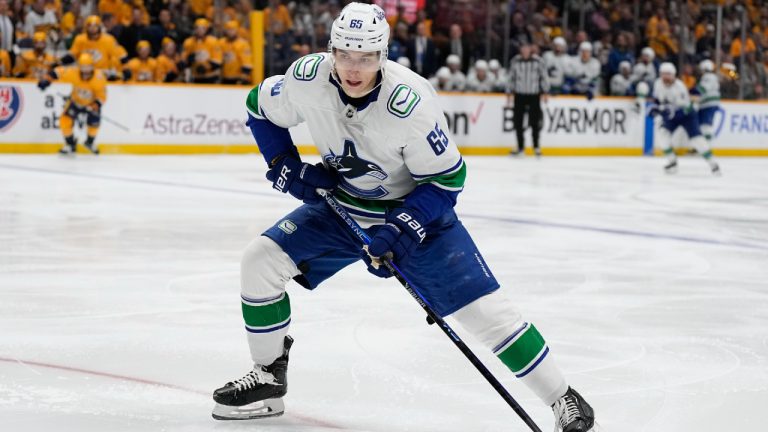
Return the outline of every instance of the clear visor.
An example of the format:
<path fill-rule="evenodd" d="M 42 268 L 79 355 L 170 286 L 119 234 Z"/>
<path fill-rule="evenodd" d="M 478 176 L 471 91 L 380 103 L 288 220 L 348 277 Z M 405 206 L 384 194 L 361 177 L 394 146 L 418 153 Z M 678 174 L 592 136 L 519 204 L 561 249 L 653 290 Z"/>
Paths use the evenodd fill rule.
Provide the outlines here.
<path fill-rule="evenodd" d="M 380 67 L 380 59 L 381 53 L 380 51 L 372 52 L 366 52 L 348 51 L 335 49 L 333 53 L 336 68 L 342 70 L 351 70 L 367 72 L 377 71 Z"/>

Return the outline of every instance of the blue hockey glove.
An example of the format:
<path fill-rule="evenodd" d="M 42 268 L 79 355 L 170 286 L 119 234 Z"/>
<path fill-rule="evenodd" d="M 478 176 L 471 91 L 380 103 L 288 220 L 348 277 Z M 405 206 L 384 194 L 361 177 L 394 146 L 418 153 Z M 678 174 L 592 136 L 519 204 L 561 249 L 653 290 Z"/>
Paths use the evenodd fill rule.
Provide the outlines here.
<path fill-rule="evenodd" d="M 392 259 L 397 265 L 405 265 L 418 245 L 422 243 L 426 235 L 424 226 L 420 221 L 423 217 L 417 210 L 400 207 L 393 210 L 387 215 L 386 222 L 374 235 L 368 248 L 368 253 L 371 257 Z M 367 259 L 368 271 L 380 277 L 387 277 L 389 271 L 382 269 L 387 272 L 387 276 L 383 276 L 381 267 L 376 269 Z"/>
<path fill-rule="evenodd" d="M 593 90 L 589 89 L 588 89 L 585 94 L 587 100 L 590 101 L 594 99 L 594 94 Z"/>
<path fill-rule="evenodd" d="M 43 91 L 48 87 L 51 85 L 51 81 L 46 79 L 41 79 L 38 83 L 37 85 L 40 90 Z"/>
<path fill-rule="evenodd" d="M 266 172 L 266 178 L 273 183 L 273 188 L 284 193 L 288 193 L 298 199 L 308 204 L 315 204 L 321 202 L 322 198 L 316 193 L 316 189 L 333 190 L 338 184 L 338 179 L 332 174 L 320 163 L 314 166 L 310 164 L 302 162 L 290 156 L 284 156 L 275 162 L 273 166 Z"/>

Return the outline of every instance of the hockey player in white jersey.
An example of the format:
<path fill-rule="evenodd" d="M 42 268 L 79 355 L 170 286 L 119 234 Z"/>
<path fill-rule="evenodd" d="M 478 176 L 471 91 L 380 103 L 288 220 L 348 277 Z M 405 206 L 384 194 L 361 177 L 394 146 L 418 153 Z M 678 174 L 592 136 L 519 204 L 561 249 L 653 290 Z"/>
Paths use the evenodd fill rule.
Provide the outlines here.
<path fill-rule="evenodd" d="M 719 78 L 714 72 L 714 64 L 710 59 L 706 59 L 700 62 L 699 67 L 702 74 L 697 84 L 692 93 L 698 97 L 698 118 L 701 131 L 706 140 L 711 144 L 714 132 L 713 127 L 714 116 L 720 107 L 720 89 Z"/>
<path fill-rule="evenodd" d="M 610 83 L 610 93 L 614 96 L 629 96 L 632 90 L 632 83 L 630 78 L 631 70 L 631 64 L 627 61 L 621 61 L 619 65 L 619 72 L 612 77 Z"/>
<path fill-rule="evenodd" d="M 708 163 L 713 174 L 720 175 L 720 167 L 715 161 L 708 143 L 702 135 L 699 125 L 698 116 L 692 104 L 688 90 L 682 81 L 676 78 L 676 67 L 671 63 L 662 63 L 660 67 L 660 77 L 654 83 L 652 93 L 655 104 L 649 112 L 653 115 L 659 115 L 662 119 L 662 125 L 659 132 L 658 141 L 668 161 L 664 168 L 667 173 L 675 173 L 677 169 L 677 157 L 672 146 L 672 135 L 678 127 L 682 127 L 686 132 L 691 145 Z"/>
<path fill-rule="evenodd" d="M 567 53 L 567 45 L 565 39 L 561 37 L 556 37 L 553 41 L 553 45 L 554 49 L 550 51 L 546 51 L 543 56 L 547 73 L 547 77 L 550 85 L 550 94 L 559 94 L 563 93 L 563 88 L 565 81 L 565 75 L 568 68 L 568 63 L 572 60 Z"/>
<path fill-rule="evenodd" d="M 657 77 L 656 66 L 653 61 L 655 57 L 655 53 L 652 48 L 646 47 L 641 50 L 641 55 L 639 61 L 634 66 L 632 71 L 631 80 L 634 85 L 636 85 L 640 82 L 645 82 L 652 86 Z"/>
<path fill-rule="evenodd" d="M 446 64 L 449 69 L 451 73 L 450 83 L 451 87 L 458 91 L 464 91 L 466 86 L 467 78 L 465 74 L 461 70 L 461 60 L 459 56 L 454 54 L 450 54 L 446 59 Z"/>
<path fill-rule="evenodd" d="M 534 325 L 524 320 L 505 291 L 499 285 L 453 209 L 466 177 L 466 166 L 451 137 L 434 89 L 421 76 L 387 59 L 388 26 L 382 9 L 374 5 L 349 3 L 333 23 L 328 53 L 307 55 L 294 62 L 285 74 L 268 78 L 251 91 L 247 98 L 248 124 L 268 166 L 267 176 L 274 188 L 305 202 L 253 241 L 243 255 L 241 271 L 241 304 L 253 366 L 252 371 L 214 391 L 215 419 L 250 419 L 283 414 L 287 383 L 288 353 L 293 341 L 287 334 L 292 316 L 286 285 L 291 278 L 308 289 L 313 289 L 345 267 L 362 259 L 371 273 L 384 278 L 392 275 L 379 263 L 382 256 L 391 257 L 440 316 L 453 316 L 466 330 L 481 341 L 555 413 L 558 429 L 568 432 L 596 430 L 593 409 L 567 383 L 545 341 Z M 315 191 L 328 189 L 373 238 L 366 252 Z M 306 121 L 323 162 L 316 165 L 303 162 L 290 137 L 288 128 Z"/>
<path fill-rule="evenodd" d="M 581 94 L 586 96 L 590 100 L 597 94 L 601 69 L 600 61 L 592 56 L 593 47 L 590 42 L 585 41 L 580 44 L 578 56 L 569 60 L 566 72 L 566 82 L 565 86 L 567 89 L 566 93 L 573 94 Z"/>
<path fill-rule="evenodd" d="M 468 75 L 466 89 L 468 91 L 486 93 L 495 91 L 496 82 L 494 78 L 490 75 L 488 62 L 484 60 L 477 60 L 473 68 Z"/>

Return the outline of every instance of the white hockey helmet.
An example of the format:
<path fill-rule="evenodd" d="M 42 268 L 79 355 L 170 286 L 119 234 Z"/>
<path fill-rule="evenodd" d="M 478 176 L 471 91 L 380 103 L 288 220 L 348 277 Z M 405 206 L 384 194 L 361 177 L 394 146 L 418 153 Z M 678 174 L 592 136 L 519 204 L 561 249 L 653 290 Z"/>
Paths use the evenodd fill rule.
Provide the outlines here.
<path fill-rule="evenodd" d="M 558 46 L 565 47 L 567 46 L 567 44 L 564 38 L 560 36 L 556 37 L 555 37 L 553 41 L 554 46 Z"/>
<path fill-rule="evenodd" d="M 625 60 L 620 62 L 618 67 L 620 71 L 623 70 L 631 70 L 631 66 L 632 67 L 630 62 Z"/>
<path fill-rule="evenodd" d="M 487 61 L 481 59 L 476 61 L 474 66 L 476 70 L 483 70 L 487 71 L 489 69 L 489 65 Z"/>
<path fill-rule="evenodd" d="M 501 67 L 500 61 L 496 59 L 492 59 L 488 62 L 489 68 L 492 71 L 498 71 Z"/>
<path fill-rule="evenodd" d="M 588 41 L 583 41 L 579 46 L 579 51 L 589 51 L 591 54 L 593 50 L 593 46 L 592 43 Z"/>
<path fill-rule="evenodd" d="M 459 56 L 455 54 L 452 54 L 446 57 L 446 64 L 449 65 L 459 65 L 461 64 L 461 60 Z"/>
<path fill-rule="evenodd" d="M 439 68 L 435 76 L 439 79 L 450 79 L 451 77 L 451 73 L 449 68 L 444 66 L 440 68 Z"/>
<path fill-rule="evenodd" d="M 343 8 L 339 15 L 332 24 L 328 46 L 329 52 L 333 53 L 333 49 L 367 52 L 380 52 L 380 65 L 383 67 L 387 59 L 387 49 L 389 41 L 390 28 L 383 10 L 379 6 L 375 5 L 352 2 Z"/>
<path fill-rule="evenodd" d="M 648 96 L 650 91 L 650 87 L 648 83 L 644 81 L 640 81 L 636 86 L 635 92 L 638 97 L 646 97 Z"/>
<path fill-rule="evenodd" d="M 676 68 L 673 63 L 667 62 L 665 62 L 660 65 L 659 70 L 660 75 L 669 74 L 670 74 L 675 77 L 677 70 L 676 72 Z"/>
<path fill-rule="evenodd" d="M 702 60 L 699 64 L 699 67 L 702 72 L 713 72 L 715 67 L 714 62 L 708 59 L 704 59 L 706 60 Z"/>
<path fill-rule="evenodd" d="M 646 47 L 641 50 L 641 56 L 645 56 L 649 58 L 649 60 L 653 60 L 655 56 L 655 54 L 654 50 L 650 47 Z"/>

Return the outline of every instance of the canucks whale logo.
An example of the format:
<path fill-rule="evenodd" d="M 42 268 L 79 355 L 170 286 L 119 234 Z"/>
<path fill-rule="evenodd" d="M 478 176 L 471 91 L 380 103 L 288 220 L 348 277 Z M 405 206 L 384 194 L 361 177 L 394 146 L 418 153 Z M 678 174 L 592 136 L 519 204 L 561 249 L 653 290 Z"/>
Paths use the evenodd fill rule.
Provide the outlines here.
<path fill-rule="evenodd" d="M 389 175 L 378 165 L 359 157 L 353 141 L 345 138 L 343 151 L 341 155 L 335 155 L 332 150 L 329 155 L 324 155 L 325 162 L 339 173 L 341 177 L 341 188 L 346 191 L 358 197 L 373 199 L 384 197 L 389 193 L 383 186 L 379 185 L 373 189 L 362 189 L 351 184 L 348 180 L 361 179 L 367 176 L 383 182 Z"/>
<path fill-rule="evenodd" d="M 0 132 L 2 132 L 9 128 L 17 121 L 21 114 L 23 102 L 20 90 L 18 87 L 8 86 L 0 86 Z"/>

